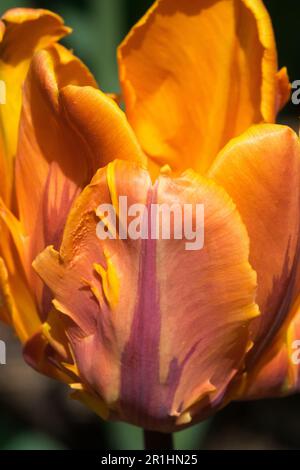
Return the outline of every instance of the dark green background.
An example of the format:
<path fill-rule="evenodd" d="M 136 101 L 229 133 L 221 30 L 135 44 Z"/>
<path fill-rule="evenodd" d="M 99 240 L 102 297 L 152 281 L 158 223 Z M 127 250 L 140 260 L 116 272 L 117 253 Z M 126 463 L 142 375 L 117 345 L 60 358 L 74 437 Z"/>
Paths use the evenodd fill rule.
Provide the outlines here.
<path fill-rule="evenodd" d="M 31 449 L 64 448 L 78 449 L 87 448 L 135 449 L 142 448 L 142 436 L 140 430 L 124 424 L 110 424 L 104 423 L 80 405 L 67 400 L 65 387 L 38 375 L 22 363 L 20 350 L 16 342 L 8 347 L 8 366 L 0 366 L 0 449 Z M 69 26 L 73 27 L 74 32 L 65 42 L 88 65 L 95 75 L 102 89 L 111 92 L 119 90 L 115 55 L 116 47 L 130 28 L 153 2 L 149 0 L 66 0 L 62 1 L 32 0 L 0 0 L 0 10 L 18 6 L 40 7 L 52 9 L 62 15 Z M 296 396 L 279 400 L 266 400 L 258 402 L 232 404 L 210 421 L 176 435 L 176 447 L 188 449 L 205 448 L 300 448 L 300 398 Z M 287 65 L 291 80 L 300 79 L 300 56 L 298 52 L 300 31 L 300 2 L 295 0 L 266 0 L 265 2 L 271 14 L 277 39 L 280 66 Z M 300 108 L 289 104 L 283 115 L 294 120 L 298 118 Z M 3 384 L 9 381 L 10 387 L 1 389 L 1 379 Z M 9 367 L 16 370 L 7 372 Z"/>

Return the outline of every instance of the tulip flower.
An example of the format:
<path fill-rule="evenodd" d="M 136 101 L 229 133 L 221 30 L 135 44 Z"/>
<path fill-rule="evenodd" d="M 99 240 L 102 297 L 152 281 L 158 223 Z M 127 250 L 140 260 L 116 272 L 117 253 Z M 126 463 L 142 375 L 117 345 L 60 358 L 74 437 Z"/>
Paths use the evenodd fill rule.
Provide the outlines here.
<path fill-rule="evenodd" d="M 121 110 L 115 96 L 102 93 L 87 68 L 70 52 L 56 42 L 67 31 L 59 17 L 45 10 L 11 10 L 3 16 L 0 55 L 0 77 L 8 82 L 8 103 L 1 108 L 1 198 L 0 285 L 2 318 L 13 326 L 24 345 L 24 357 L 34 369 L 70 384 L 74 397 L 84 402 L 104 419 L 122 420 L 153 431 L 173 432 L 205 419 L 232 400 L 284 395 L 299 390 L 299 369 L 293 360 L 294 342 L 300 338 L 298 288 L 300 148 L 297 134 L 287 127 L 275 124 L 276 114 L 289 98 L 290 86 L 285 68 L 278 72 L 276 49 L 270 18 L 261 0 L 158 0 L 130 32 L 118 50 L 120 83 L 126 112 Z M 99 221 L 112 230 L 98 210 L 99 204 L 110 204 L 119 216 L 119 198 L 125 195 L 130 205 L 173 204 L 203 205 L 205 212 L 205 240 L 201 250 L 185 250 L 185 239 L 122 238 L 117 227 L 117 237 L 97 237 Z M 147 234 L 154 221 L 148 220 Z"/>

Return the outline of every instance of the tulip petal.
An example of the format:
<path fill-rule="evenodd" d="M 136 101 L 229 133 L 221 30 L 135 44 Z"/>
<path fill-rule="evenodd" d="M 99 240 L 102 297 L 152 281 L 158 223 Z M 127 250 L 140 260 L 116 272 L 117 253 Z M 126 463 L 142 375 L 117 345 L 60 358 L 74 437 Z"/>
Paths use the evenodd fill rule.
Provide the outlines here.
<path fill-rule="evenodd" d="M 291 283 L 293 279 L 297 259 L 296 254 L 299 241 L 300 187 L 300 148 L 298 138 L 292 130 L 283 126 L 265 124 L 251 128 L 245 134 L 229 143 L 219 155 L 209 173 L 216 182 L 224 187 L 235 203 L 247 228 L 250 239 L 250 262 L 258 276 L 258 283 L 257 302 L 260 308 L 262 315 L 257 319 L 253 334 L 256 343 L 250 354 L 257 355 L 257 347 L 262 348 L 276 333 L 287 313 L 289 308 L 288 289 L 292 288 Z"/>
<path fill-rule="evenodd" d="M 288 73 L 286 68 L 284 66 L 277 74 L 277 103 L 276 107 L 277 111 L 280 111 L 288 102 L 290 98 L 291 94 L 291 90 L 292 88 L 289 79 Z"/>
<path fill-rule="evenodd" d="M 180 370 L 180 378 L 173 400 L 171 413 L 179 424 L 190 415 L 192 419 L 203 419 L 202 413 L 210 414 L 218 398 L 224 395 L 227 386 L 242 365 L 245 352 L 249 347 L 249 329 L 253 319 L 259 315 L 259 310 L 254 301 L 256 289 L 256 275 L 248 262 L 249 251 L 248 236 L 235 207 L 225 191 L 207 179 L 198 175 L 192 171 L 187 171 L 179 178 L 173 180 L 167 176 L 162 178 L 158 187 L 157 202 L 162 204 L 180 200 L 182 204 L 204 204 L 204 244 L 203 249 L 187 251 L 186 239 L 174 246 L 174 240 L 164 240 L 157 245 L 157 258 L 161 322 L 160 353 L 160 381 L 174 387 Z"/>
<path fill-rule="evenodd" d="M 2 258 L 0 258 L 0 319 L 6 323 L 10 323 L 11 317 L 11 308 L 12 310 L 11 304 L 12 300 L 11 299 L 11 293 L 9 288 L 8 279 L 8 275 L 6 267 L 4 262 Z"/>
<path fill-rule="evenodd" d="M 114 100 L 103 94 L 100 90 L 96 90 L 90 87 L 82 87 L 68 86 L 62 90 L 61 95 L 62 104 L 73 126 L 81 135 L 83 140 L 88 142 L 93 151 L 96 162 L 94 166 L 96 171 L 100 166 L 104 166 L 115 159 L 128 160 L 137 161 L 146 166 L 148 161 L 140 148 L 135 136 L 126 119 L 125 115 Z"/>
<path fill-rule="evenodd" d="M 40 326 L 40 320 L 28 288 L 21 273 L 17 271 L 13 273 L 9 273 L 3 261 L 0 257 L 0 319 L 6 322 L 14 327 L 15 331 L 22 343 L 26 342 L 36 331 Z"/>
<path fill-rule="evenodd" d="M 0 21 L 0 79 L 5 85 L 6 104 L 0 105 L 0 120 L 1 124 L 0 147 L 0 168 L 4 169 L 5 178 L 1 175 L 0 194 L 7 203 L 9 203 L 11 193 L 13 172 L 13 160 L 16 153 L 18 128 L 21 109 L 21 101 L 22 85 L 25 79 L 31 59 L 35 51 L 47 47 L 69 33 L 70 29 L 63 25 L 63 21 L 59 16 L 47 10 L 35 9 L 16 8 L 6 12 Z"/>
<path fill-rule="evenodd" d="M 30 235 L 26 271 L 31 273 L 28 280 L 34 288 L 39 307 L 43 313 L 41 317 L 45 320 L 49 312 L 51 297 L 35 274 L 31 270 L 31 263 L 37 253 L 50 243 L 58 247 L 66 218 L 73 201 L 83 187 L 89 182 L 95 171 L 117 155 L 121 158 L 139 159 L 143 157 L 132 131 L 126 122 L 122 112 L 112 100 L 93 88 L 97 85 L 88 71 L 78 59 L 65 49 L 57 45 L 46 51 L 41 51 L 34 56 L 25 85 L 23 109 L 21 117 L 19 143 L 16 164 L 16 190 L 21 222 L 26 234 Z M 33 190 L 28 191 L 29 184 Z"/>
<path fill-rule="evenodd" d="M 208 169 L 213 159 L 228 140 L 246 130 L 250 125 L 263 121 L 274 122 L 276 109 L 277 73 L 276 49 L 270 18 L 261 0 L 176 0 L 158 0 L 132 30 L 121 45 L 118 52 L 120 79 L 128 118 L 146 154 L 160 164 L 168 164 L 176 171 L 191 167 L 202 173 Z"/>
<path fill-rule="evenodd" d="M 73 192 L 88 180 L 89 167 L 91 166 L 90 155 L 83 152 L 82 144 L 79 137 L 75 137 L 68 120 L 66 118 L 59 100 L 59 88 L 61 83 L 65 86 L 67 80 L 71 79 L 72 83 L 93 84 L 93 79 L 80 61 L 62 47 L 54 46 L 50 49 L 37 53 L 32 62 L 25 84 L 23 100 L 23 106 L 20 124 L 19 143 L 16 164 L 16 187 L 20 218 L 26 233 L 32 233 L 36 223 L 37 214 L 47 185 L 51 184 L 52 178 L 48 178 L 51 171 L 58 173 L 56 180 L 68 174 L 70 183 L 74 187 Z M 28 187 L 31 181 L 35 182 L 29 194 Z M 72 78 L 69 77 L 72 69 Z M 51 165 L 55 166 L 54 170 Z"/>
<path fill-rule="evenodd" d="M 23 349 L 23 355 L 27 363 L 36 370 L 56 379 L 71 384 L 79 380 L 72 356 L 69 349 L 68 342 L 64 329 L 64 326 L 59 314 L 53 307 L 45 323 L 40 326 L 26 342 Z"/>
<path fill-rule="evenodd" d="M 50 246 L 34 260 L 34 268 L 54 293 L 54 306 L 61 314 L 81 379 L 110 409 L 110 415 L 153 429 L 171 430 L 187 424 L 191 412 L 191 419 L 198 419 L 211 394 L 217 397 L 225 392 L 227 386 L 240 368 L 249 345 L 249 325 L 259 312 L 254 300 L 256 289 L 256 276 L 248 262 L 249 248 L 247 233 L 234 205 L 226 193 L 212 181 L 188 172 L 175 180 L 166 170 L 152 186 L 148 172 L 132 162 L 114 161 L 96 174 L 91 183 L 76 200 L 68 219 L 59 253 Z M 186 250 L 185 239 L 155 240 L 150 235 L 152 229 L 150 213 L 140 221 L 142 227 L 147 222 L 148 239 L 124 238 L 125 222 L 120 196 L 127 196 L 128 208 L 135 204 L 141 204 L 149 209 L 152 204 L 166 204 L 179 203 L 182 211 L 183 204 L 205 204 L 205 244 L 202 250 Z M 113 239 L 114 223 L 104 215 L 106 208 L 99 209 L 99 203 L 112 204 L 121 224 L 117 231 L 119 239 Z M 104 223 L 110 235 L 106 239 L 98 238 Z M 136 218 L 129 216 L 129 229 Z"/>
<path fill-rule="evenodd" d="M 22 225 L 20 222 L 7 207 L 4 203 L 0 197 L 0 221 L 2 230 L 2 236 L 3 238 L 1 246 L 2 257 L 3 256 L 10 271 L 14 270 L 14 262 L 12 258 L 12 248 L 8 240 L 10 234 L 14 243 L 15 248 L 23 266 L 25 266 L 26 262 L 25 258 L 26 254 L 26 239 Z"/>
<path fill-rule="evenodd" d="M 41 324 L 34 300 L 27 283 L 25 279 L 24 270 L 27 265 L 26 254 L 27 256 L 27 240 L 24 235 L 22 225 L 14 216 L 0 198 L 0 222 L 2 230 L 1 251 L 4 260 L 0 257 L 0 265 L 1 270 L 0 277 L 0 299 L 5 300 L 3 314 L 0 307 L 0 316 L 9 323 L 14 326 L 15 331 L 22 342 L 27 341 L 30 336 L 34 334 Z"/>

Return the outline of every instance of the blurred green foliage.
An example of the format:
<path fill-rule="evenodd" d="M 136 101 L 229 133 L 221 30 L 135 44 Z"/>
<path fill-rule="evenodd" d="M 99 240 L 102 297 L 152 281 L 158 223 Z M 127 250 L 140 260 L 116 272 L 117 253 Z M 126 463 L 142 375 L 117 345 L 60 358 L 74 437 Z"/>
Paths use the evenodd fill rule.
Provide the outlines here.
<path fill-rule="evenodd" d="M 2 12 L 9 8 L 16 7 L 31 7 L 46 8 L 54 11 L 62 15 L 67 25 L 73 27 L 73 32 L 70 37 L 64 40 L 64 43 L 75 51 L 77 55 L 86 63 L 94 74 L 99 84 L 104 91 L 111 92 L 115 92 L 119 91 L 118 76 L 116 58 L 116 48 L 130 28 L 152 3 L 150 0 L 59 0 L 55 1 L 47 0 L 0 0 L 0 7 Z"/>
<path fill-rule="evenodd" d="M 141 430 L 139 428 L 122 423 L 108 423 L 107 426 L 109 433 L 109 444 L 111 449 L 118 450 L 143 450 L 143 438 Z M 174 443 L 175 449 L 182 450 L 194 450 L 198 448 L 203 440 L 210 424 L 210 420 L 194 426 L 178 433 L 174 434 Z"/>

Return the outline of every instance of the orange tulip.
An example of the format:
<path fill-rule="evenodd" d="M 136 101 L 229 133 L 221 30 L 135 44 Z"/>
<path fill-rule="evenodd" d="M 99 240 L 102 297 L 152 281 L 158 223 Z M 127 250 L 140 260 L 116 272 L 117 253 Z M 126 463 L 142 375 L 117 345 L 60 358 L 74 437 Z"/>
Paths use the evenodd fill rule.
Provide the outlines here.
<path fill-rule="evenodd" d="M 297 135 L 287 127 L 274 124 L 277 112 L 289 98 L 290 87 L 285 69 L 277 72 L 276 49 L 270 19 L 261 0 L 159 0 L 131 31 L 118 50 L 120 80 L 126 115 L 111 96 L 103 94 L 84 65 L 56 41 L 67 31 L 58 17 L 44 10 L 12 10 L 3 16 L 0 52 L 0 78 L 8 82 L 8 103 L 1 108 L 1 169 L 0 314 L 5 321 L 12 324 L 23 343 L 25 359 L 39 371 L 69 383 L 76 397 L 84 402 L 104 418 L 119 419 L 153 430 L 174 431 L 205 418 L 233 399 L 267 396 L 277 396 L 296 391 L 300 382 L 299 369 L 292 359 L 294 340 L 300 337 L 298 306 L 298 260 L 300 193 L 300 148 Z M 185 240 L 97 238 L 98 204 L 111 204 L 119 215 L 119 196 L 126 196 L 131 204 L 188 204 L 205 206 L 205 242 L 202 250 L 186 251 Z M 15 74 L 14 90 L 10 89 L 11 73 Z M 24 34 L 33 40 L 22 41 Z"/>

